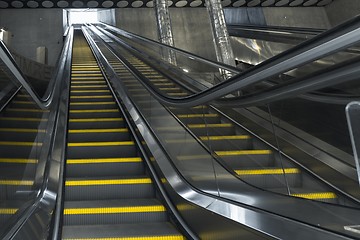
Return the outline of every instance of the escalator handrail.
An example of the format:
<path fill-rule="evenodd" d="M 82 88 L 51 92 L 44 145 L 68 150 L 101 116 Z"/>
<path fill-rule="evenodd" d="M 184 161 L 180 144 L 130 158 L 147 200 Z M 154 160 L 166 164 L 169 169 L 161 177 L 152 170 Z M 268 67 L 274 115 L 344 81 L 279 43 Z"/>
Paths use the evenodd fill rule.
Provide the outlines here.
<path fill-rule="evenodd" d="M 43 97 L 40 97 L 31 85 L 30 82 L 20 69 L 15 60 L 3 41 L 0 41 L 0 57 L 15 78 L 13 81 L 17 81 L 28 93 L 33 100 L 40 108 L 44 110 L 49 108 L 53 100 L 53 91 L 57 74 L 60 72 L 63 67 L 63 64 L 57 64 L 57 68 L 49 82 L 47 89 Z M 64 47 L 60 56 L 63 56 L 64 52 Z"/>
<path fill-rule="evenodd" d="M 292 97 L 296 94 L 302 94 L 302 93 L 319 89 L 329 85 L 338 84 L 345 81 L 356 79 L 359 73 L 357 71 L 359 63 L 357 62 L 350 64 L 340 64 L 320 72 L 313 76 L 300 78 L 301 81 L 259 94 L 252 96 L 246 96 L 218 99 L 223 96 L 246 87 L 253 84 L 253 81 L 245 81 L 249 79 L 257 82 L 264 81 L 270 76 L 255 78 L 258 74 L 256 76 L 249 74 L 245 74 L 241 81 L 232 83 L 230 80 L 223 82 L 205 90 L 186 97 L 177 97 L 177 98 L 166 96 L 159 91 L 144 75 L 124 59 L 123 60 L 128 63 L 129 69 L 143 84 L 145 88 L 151 92 L 156 98 L 164 104 L 167 105 L 179 107 L 189 107 L 206 103 L 215 100 L 213 104 L 223 106 L 235 106 L 242 107 L 249 106 L 277 101 L 288 97 Z M 114 35 L 100 28 L 97 28 L 103 33 L 112 38 L 119 43 L 125 44 L 121 40 L 117 39 Z M 333 73 L 330 78 L 325 78 L 329 76 L 329 72 Z M 349 68 L 352 72 L 351 76 L 348 74 Z M 241 86 L 240 88 L 234 87 L 234 85 Z M 290 90 L 292 94 L 287 94 Z"/>

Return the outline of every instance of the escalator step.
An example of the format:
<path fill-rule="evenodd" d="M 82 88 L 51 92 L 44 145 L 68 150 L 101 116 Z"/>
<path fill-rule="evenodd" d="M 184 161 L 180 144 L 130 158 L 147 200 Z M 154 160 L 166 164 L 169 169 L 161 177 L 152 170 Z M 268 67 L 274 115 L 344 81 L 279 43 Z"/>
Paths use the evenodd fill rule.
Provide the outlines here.
<path fill-rule="evenodd" d="M 110 179 L 106 178 L 104 179 L 100 178 L 96 179 L 92 178 L 93 179 L 67 179 L 65 183 L 65 194 L 66 200 L 101 200 L 123 198 L 154 198 L 154 187 L 150 178 L 146 177 L 132 177 L 130 178 L 122 178 Z"/>
<path fill-rule="evenodd" d="M 0 198 L 0 202 L 11 199 L 14 200 L 21 200 L 25 198 L 23 197 L 29 194 L 32 193 L 32 189 L 34 184 L 34 180 L 18 179 L 13 179 L 13 176 L 9 176 L 6 180 L 6 176 L 2 175 L 0 181 L 0 193 L 1 191 Z"/>
<path fill-rule="evenodd" d="M 97 117 L 99 118 L 70 118 L 69 121 L 69 129 L 104 129 L 108 128 L 112 129 L 117 128 L 124 128 L 125 125 L 123 121 L 123 118 L 118 117 L 112 118 L 103 118 Z"/>
<path fill-rule="evenodd" d="M 83 240 L 87 239 L 110 240 L 186 240 L 170 223 L 166 222 L 161 222 L 159 223 L 144 223 L 112 225 L 91 225 L 69 226 L 64 226 L 62 236 L 64 240 Z"/>
<path fill-rule="evenodd" d="M 144 174 L 144 165 L 142 159 L 139 157 L 133 157 L 129 158 L 103 158 L 79 159 L 67 159 L 67 167 L 66 169 L 68 177 L 72 177 L 91 176 L 95 177 L 120 175 L 125 176 L 136 175 L 140 175 Z M 96 171 L 93 170 L 96 169 Z"/>
<path fill-rule="evenodd" d="M 156 199 L 123 199 L 119 200 L 109 200 L 87 201 L 66 201 L 64 207 L 64 225 L 79 225 L 102 224 L 116 224 L 137 222 L 138 223 L 158 221 L 159 222 L 163 222 L 168 220 L 165 207 Z"/>
<path fill-rule="evenodd" d="M 46 123 L 47 121 L 47 119 L 46 118 L 42 118 L 26 117 L 27 118 L 21 117 L 0 117 L 0 126 L 2 126 L 2 128 L 17 128 L 20 126 L 23 128 L 38 128 L 38 126 L 42 123 Z"/>
<path fill-rule="evenodd" d="M 100 129 L 74 130 L 70 129 L 68 132 L 68 141 L 71 142 L 78 142 L 85 141 L 89 142 L 94 141 L 124 141 L 130 139 L 130 135 L 128 129 L 126 128 L 116 128 L 112 129 Z"/>

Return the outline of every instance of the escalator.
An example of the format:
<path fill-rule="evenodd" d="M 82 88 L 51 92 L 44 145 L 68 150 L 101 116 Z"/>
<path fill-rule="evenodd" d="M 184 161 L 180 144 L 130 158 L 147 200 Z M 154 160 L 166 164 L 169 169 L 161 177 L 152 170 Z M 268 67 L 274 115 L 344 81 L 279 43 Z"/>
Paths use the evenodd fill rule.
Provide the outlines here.
<path fill-rule="evenodd" d="M 81 32 L 76 31 L 74 41 L 69 112 L 67 153 L 65 177 L 65 187 L 62 234 L 62 239 L 186 239 L 171 222 L 166 208 L 159 198 L 154 185 L 129 131 L 119 108 L 86 41 Z"/>
<path fill-rule="evenodd" d="M 38 166 L 40 155 L 40 151 L 43 144 L 43 138 L 45 134 L 49 111 L 38 108 L 25 91 L 18 91 L 12 100 L 0 114 L 0 182 L 0 226 L 6 226 L 9 219 L 32 197 L 36 194 L 34 185 L 39 184 L 36 180 Z"/>
<path fill-rule="evenodd" d="M 240 127 L 233 121 L 211 106 L 198 106 L 190 109 L 178 108 L 168 108 L 180 122 L 190 129 L 190 130 L 215 156 L 228 169 L 234 173 L 237 177 L 254 186 L 274 192 L 312 200 L 347 205 L 352 205 L 352 201 L 343 196 L 340 192 L 328 186 L 312 176 L 304 169 L 294 161 L 279 153 L 264 142 L 251 135 L 249 131 Z M 170 97 L 182 97 L 190 95 L 188 91 L 170 80 L 141 59 L 128 52 L 125 48 L 120 47 L 116 48 L 117 54 L 121 54 L 127 61 L 152 82 L 153 85 Z M 126 67 L 116 58 L 112 56 L 106 56 L 118 75 L 122 77 L 123 81 L 134 100 L 141 104 L 146 112 L 146 106 L 151 104 L 148 101 L 148 93 L 139 82 L 133 78 Z M 201 155 L 186 156 L 179 156 L 180 160 L 194 161 L 202 157 Z M 175 145 L 181 145 L 183 142 L 171 138 L 171 132 L 166 143 L 171 143 Z M 158 130 L 165 132 L 173 130 L 168 128 Z M 124 75 L 128 74 L 128 80 Z"/>

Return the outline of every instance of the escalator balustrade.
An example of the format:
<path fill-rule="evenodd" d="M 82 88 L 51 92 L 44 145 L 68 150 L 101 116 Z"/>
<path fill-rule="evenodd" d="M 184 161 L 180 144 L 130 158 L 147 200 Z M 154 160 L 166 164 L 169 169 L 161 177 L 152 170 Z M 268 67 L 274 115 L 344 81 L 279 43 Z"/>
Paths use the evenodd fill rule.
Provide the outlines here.
<path fill-rule="evenodd" d="M 228 167 L 240 178 L 248 183 L 260 188 L 279 193 L 297 197 L 339 204 L 347 204 L 343 198 L 338 196 L 327 186 L 303 171 L 302 169 L 283 156 L 281 156 L 267 145 L 260 140 L 252 136 L 245 130 L 237 126 L 225 117 L 208 106 L 203 105 L 190 108 L 179 108 L 169 107 L 168 109 L 176 115 L 178 119 L 184 123 L 210 150 L 223 160 Z M 125 58 L 156 86 L 160 90 L 167 95 L 172 97 L 176 96 L 181 97 L 189 95 L 186 90 L 172 82 L 138 58 L 134 56 L 127 51 L 118 47 Z M 139 103 L 147 104 L 149 100 L 149 95 L 139 82 L 133 78 L 125 66 L 112 56 L 107 56 L 109 61 L 118 75 L 119 75 L 133 97 Z M 197 161 L 201 156 L 194 155 L 192 156 L 179 156 L 179 160 Z M 179 145 L 182 141 L 169 139 L 168 141 Z M 169 131 L 172 129 L 158 129 L 158 130 Z M 151 111 L 156 110 L 152 108 Z"/>
<path fill-rule="evenodd" d="M 36 172 L 47 124 L 49 110 L 42 110 L 31 100 L 29 95 L 24 91 L 19 91 L 16 95 L 0 114 L 0 225 L 3 226 L 9 221 L 10 217 L 14 215 L 24 203 L 35 196 Z"/>
<path fill-rule="evenodd" d="M 67 151 L 62 238 L 69 239 L 186 239 L 170 221 L 166 208 L 157 197 L 155 186 L 146 170 L 145 164 L 139 155 L 138 151 L 120 111 L 93 55 L 85 39 L 80 33 L 76 31 L 74 41 L 69 114 Z"/>

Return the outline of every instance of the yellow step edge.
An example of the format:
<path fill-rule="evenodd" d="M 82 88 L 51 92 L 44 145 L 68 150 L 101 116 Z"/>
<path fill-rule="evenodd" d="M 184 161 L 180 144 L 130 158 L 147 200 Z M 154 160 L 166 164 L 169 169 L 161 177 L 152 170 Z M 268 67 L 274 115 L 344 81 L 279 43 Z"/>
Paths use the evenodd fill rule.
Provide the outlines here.
<path fill-rule="evenodd" d="M 152 182 L 150 178 L 138 178 L 136 179 L 114 179 L 100 180 L 102 179 L 96 180 L 69 180 L 65 182 L 65 186 L 83 186 L 102 185 L 108 185 L 135 184 L 151 184 Z"/>
<path fill-rule="evenodd" d="M 91 76 L 99 77 L 103 76 L 102 73 L 73 73 L 72 72 L 71 77 L 78 77 L 76 76 L 85 77 L 93 77 Z"/>
<path fill-rule="evenodd" d="M 103 81 L 99 81 L 97 80 L 95 81 L 71 81 L 71 84 L 92 84 L 97 83 L 95 84 L 101 83 L 105 83 L 104 79 Z"/>
<path fill-rule="evenodd" d="M 0 128 L 0 132 L 16 132 L 21 133 L 19 132 L 24 133 L 45 133 L 45 129 L 35 129 L 19 128 Z"/>
<path fill-rule="evenodd" d="M 187 239 L 183 236 L 179 235 L 162 235 L 160 236 L 143 236 L 135 237 L 137 236 L 131 237 L 114 237 L 96 238 L 75 238 L 77 239 L 70 238 L 66 238 L 62 240 L 183 240 Z"/>
<path fill-rule="evenodd" d="M 116 103 L 112 101 L 109 102 L 70 102 L 70 105 L 76 106 L 77 105 L 111 105 Z"/>
<path fill-rule="evenodd" d="M 84 95 L 86 96 L 72 96 L 69 98 L 74 99 L 94 99 L 109 98 L 113 98 L 113 96 L 111 95 L 90 95 L 92 96 L 88 95 Z"/>
<path fill-rule="evenodd" d="M 96 80 L 100 80 L 104 81 L 104 77 L 73 77 L 75 76 L 71 77 L 71 81 L 85 81 Z"/>
<path fill-rule="evenodd" d="M 250 175 L 270 175 L 275 174 L 273 175 L 284 174 L 296 174 L 300 173 L 300 170 L 297 168 L 287 168 L 281 169 L 283 168 L 279 168 L 275 169 L 255 169 L 239 170 L 235 170 L 236 173 L 241 176 Z"/>
<path fill-rule="evenodd" d="M 35 103 L 31 101 L 19 101 L 15 100 L 13 101 L 12 102 L 12 103 L 19 104 L 24 104 L 35 105 Z"/>
<path fill-rule="evenodd" d="M 180 118 L 195 118 L 210 117 L 216 117 L 220 116 L 217 114 L 178 114 L 177 117 Z"/>
<path fill-rule="evenodd" d="M 129 158 L 106 158 L 88 159 L 67 159 L 66 163 L 69 164 L 86 164 L 103 163 L 129 163 L 138 162 L 142 162 L 142 159 L 139 157 L 131 157 Z"/>
<path fill-rule="evenodd" d="M 268 155 L 272 153 L 272 151 L 270 150 L 236 150 L 232 151 L 215 151 L 215 153 L 219 156 L 229 156 L 246 155 Z"/>
<path fill-rule="evenodd" d="M 125 146 L 134 145 L 136 144 L 132 141 L 114 141 L 112 142 L 80 142 L 68 143 L 67 146 L 70 147 L 90 147 L 107 146 Z"/>
<path fill-rule="evenodd" d="M 200 136 L 199 138 L 204 141 L 209 141 L 226 140 L 244 140 L 252 138 L 248 135 L 230 135 L 228 136 Z"/>
<path fill-rule="evenodd" d="M 190 128 L 225 128 L 234 126 L 230 123 L 222 123 L 218 124 L 188 124 L 187 126 Z"/>
<path fill-rule="evenodd" d="M 14 214 L 19 210 L 16 208 L 0 208 L 0 214 L 4 214 L 9 215 Z"/>
<path fill-rule="evenodd" d="M 126 128 L 120 128 L 118 129 L 72 129 L 68 130 L 68 133 L 73 133 L 71 134 L 78 133 L 115 133 L 128 132 L 128 129 Z"/>
<path fill-rule="evenodd" d="M 180 93 L 166 93 L 167 95 L 172 96 L 188 96 L 188 94 L 183 92 L 178 92 Z"/>
<path fill-rule="evenodd" d="M 155 205 L 151 206 L 137 206 L 117 207 L 109 207 L 89 208 L 65 208 L 64 210 L 64 214 L 67 215 L 88 214 L 109 214 L 126 213 L 130 213 L 151 212 L 162 212 L 166 211 L 165 207 L 162 205 Z"/>
<path fill-rule="evenodd" d="M 307 193 L 291 194 L 291 196 L 315 200 L 316 199 L 333 199 L 337 198 L 336 194 L 332 192 L 316 192 L 312 193 Z"/>
<path fill-rule="evenodd" d="M 70 113 L 112 113 L 119 112 L 119 110 L 117 109 L 97 109 L 91 110 L 93 109 L 90 109 L 86 110 L 70 110 Z"/>
<path fill-rule="evenodd" d="M 123 121 L 123 118 L 72 118 L 68 120 L 70 121 L 68 122 L 104 122 L 119 121 Z"/>
<path fill-rule="evenodd" d="M 7 108 L 6 111 L 15 112 L 27 112 L 36 113 L 40 113 L 51 112 L 48 110 L 34 109 L 18 108 Z"/>
<path fill-rule="evenodd" d="M 0 185 L 7 185 L 24 186 L 32 186 L 34 182 L 30 180 L 0 180 Z"/>
<path fill-rule="evenodd" d="M 42 143 L 38 142 L 26 142 L 10 141 L 0 141 L 0 146 L 24 146 L 41 147 L 42 145 Z"/>
<path fill-rule="evenodd" d="M 75 85 L 75 86 L 73 85 L 71 86 L 72 90 L 74 88 L 106 88 L 109 86 L 105 85 Z"/>
<path fill-rule="evenodd" d="M 36 118 L 29 118 L 13 117 L 1 117 L 0 120 L 15 121 L 21 121 L 36 122 L 46 122 L 47 120 L 48 119 Z"/>
<path fill-rule="evenodd" d="M 15 158 L 0 158 L 0 163 L 13 163 L 30 164 L 37 164 L 38 162 L 38 160 L 37 159 Z"/>
<path fill-rule="evenodd" d="M 110 90 L 71 90 L 71 93 L 101 93 L 110 92 Z"/>

